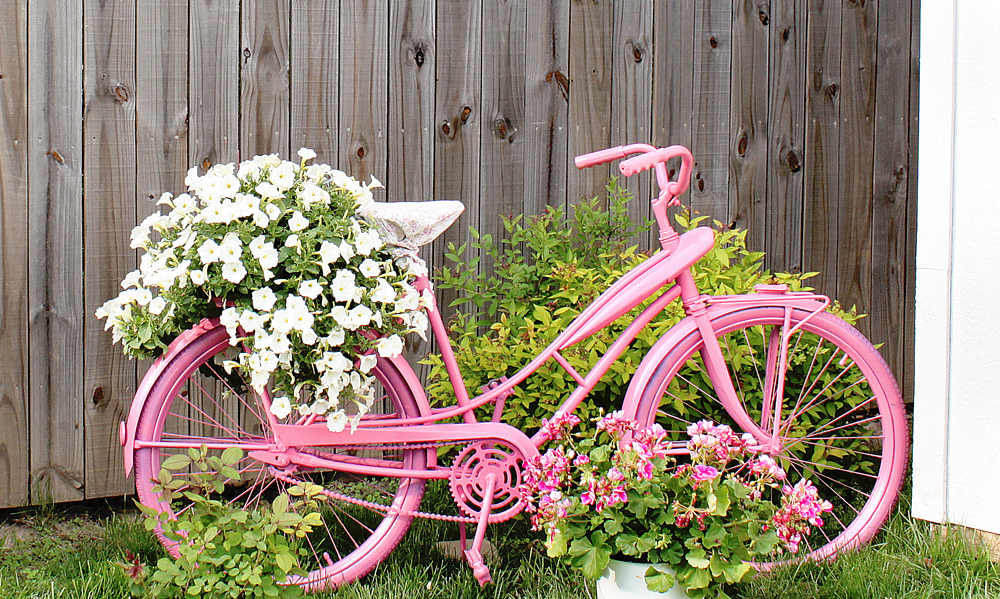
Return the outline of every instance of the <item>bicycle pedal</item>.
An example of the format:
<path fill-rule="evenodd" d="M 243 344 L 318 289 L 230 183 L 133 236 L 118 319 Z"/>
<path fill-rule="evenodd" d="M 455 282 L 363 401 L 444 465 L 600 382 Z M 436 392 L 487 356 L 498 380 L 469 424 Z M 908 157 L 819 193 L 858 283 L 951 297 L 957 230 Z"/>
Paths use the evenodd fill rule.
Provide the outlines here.
<path fill-rule="evenodd" d="M 482 587 L 493 581 L 488 568 L 483 561 L 483 558 L 479 551 L 473 549 L 465 550 L 466 561 L 472 569 L 475 577 Z"/>

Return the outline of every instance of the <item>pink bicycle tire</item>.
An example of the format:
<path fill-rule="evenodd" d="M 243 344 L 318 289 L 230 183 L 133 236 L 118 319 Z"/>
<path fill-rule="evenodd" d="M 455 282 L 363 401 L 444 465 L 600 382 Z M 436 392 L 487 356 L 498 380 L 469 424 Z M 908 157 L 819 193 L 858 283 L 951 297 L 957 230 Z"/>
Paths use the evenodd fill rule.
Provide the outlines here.
<path fill-rule="evenodd" d="M 221 401 L 214 397 L 196 402 L 191 396 L 208 395 L 204 378 L 198 380 L 200 368 L 212 368 L 212 357 L 231 349 L 225 327 L 218 326 L 201 332 L 176 354 L 154 383 L 139 419 L 136 434 L 139 441 L 158 441 L 164 438 L 189 439 L 191 446 L 198 447 L 203 440 L 239 448 L 242 443 L 257 443 L 267 440 L 266 425 L 261 423 L 259 404 L 251 406 L 252 391 L 235 402 L 232 398 Z M 394 506 L 395 515 L 386 515 L 369 507 L 367 517 L 381 520 L 370 527 L 348 511 L 356 509 L 358 502 L 333 509 L 333 516 L 325 518 L 326 540 L 317 540 L 311 563 L 303 564 L 309 575 L 292 581 L 309 592 L 334 588 L 358 579 L 368 573 L 394 549 L 406 533 L 423 496 L 425 481 L 421 479 L 400 479 L 394 491 L 374 492 L 378 485 L 359 481 L 363 495 L 358 500 Z M 147 448 L 135 451 L 136 483 L 139 500 L 143 505 L 173 514 L 172 509 L 153 492 L 153 478 L 167 454 L 182 450 Z M 381 360 L 373 371 L 396 413 L 403 417 L 419 417 L 418 406 L 403 378 L 392 363 Z M 240 469 L 253 475 L 249 490 L 242 491 L 236 498 L 252 505 L 263 495 L 288 485 L 288 481 L 276 479 L 266 465 L 245 458 L 239 465 Z M 427 450 L 400 450 L 398 460 L 407 469 L 427 469 Z M 179 434 L 171 431 L 184 426 L 192 429 L 217 429 L 217 435 Z M 344 530 L 350 539 L 348 548 L 323 546 L 331 544 L 335 536 L 344 537 Z M 223 411 L 227 407 L 243 403 L 241 415 L 235 418 Z M 344 529 L 337 534 L 330 530 L 330 520 L 340 521 Z M 157 530 L 157 535 L 166 548 L 174 554 L 171 542 Z M 245 420 L 256 421 L 262 430 L 260 434 L 253 433 Z M 310 473 L 320 479 L 337 477 L 334 472 Z M 355 530 L 360 529 L 359 538 L 347 530 L 349 524 Z M 294 482 L 307 474 L 293 475 Z M 337 495 L 351 495 L 337 488 Z M 229 387 L 217 381 L 216 387 Z M 222 381 L 221 369 L 216 373 Z"/>
<path fill-rule="evenodd" d="M 849 471 L 827 462 L 812 462 L 784 453 L 785 465 L 791 464 L 789 480 L 796 483 L 801 475 L 812 478 L 824 497 L 840 507 L 837 519 L 827 518 L 826 529 L 832 520 L 837 533 L 814 531 L 805 553 L 785 554 L 775 562 L 754 564 L 763 571 L 785 561 L 822 560 L 870 541 L 890 514 L 898 497 L 908 462 L 908 436 L 906 414 L 894 377 L 877 350 L 854 327 L 830 313 L 821 313 L 804 325 L 793 337 L 793 352 L 796 338 L 806 350 L 816 342 L 813 359 L 790 368 L 784 396 L 790 398 L 799 390 L 792 413 L 798 418 L 829 418 L 819 424 L 784 424 L 788 434 L 786 448 L 818 447 L 829 456 L 836 455 L 834 450 L 852 454 L 860 462 L 879 461 L 875 472 Z M 690 413 L 687 418 L 667 415 L 681 404 L 690 403 L 691 394 L 715 397 L 704 371 L 702 380 L 692 381 L 697 375 L 683 374 L 698 369 L 702 344 L 701 334 L 694 330 L 675 344 L 645 379 L 632 381 L 641 390 L 635 417 L 640 423 L 657 423 L 680 432 L 684 424 L 704 418 L 722 421 L 727 417 L 717 399 L 715 413 Z M 732 370 L 746 371 L 748 363 L 757 365 L 756 371 L 734 383 L 748 413 L 760 423 L 760 408 L 754 414 L 754 374 L 760 383 L 767 377 L 759 374 L 762 361 L 746 351 L 759 329 L 763 353 L 765 330 L 772 331 L 784 325 L 784 307 L 753 307 L 716 317 L 712 323 Z M 870 392 L 872 397 L 827 416 L 824 404 L 836 409 L 848 394 L 862 398 Z M 728 350 L 737 352 L 743 365 L 735 370 Z M 790 323 L 795 326 L 807 313 L 795 309 Z M 802 384 L 788 385 L 792 376 L 803 376 Z M 824 399 L 803 399 L 807 393 L 828 396 Z M 659 410 L 664 401 L 674 404 Z"/>

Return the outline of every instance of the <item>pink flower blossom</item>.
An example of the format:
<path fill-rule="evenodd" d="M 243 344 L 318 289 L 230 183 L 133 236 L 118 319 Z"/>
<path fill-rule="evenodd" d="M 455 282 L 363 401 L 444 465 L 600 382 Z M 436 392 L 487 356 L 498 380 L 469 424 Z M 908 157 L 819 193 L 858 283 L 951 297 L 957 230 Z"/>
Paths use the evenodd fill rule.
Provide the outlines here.
<path fill-rule="evenodd" d="M 693 467 L 691 473 L 691 479 L 697 482 L 702 482 L 714 480 L 720 475 L 720 471 L 716 467 L 699 464 L 694 466 Z"/>
<path fill-rule="evenodd" d="M 572 414 L 565 414 L 561 412 L 556 412 L 553 416 L 551 420 L 543 419 L 542 424 L 543 433 L 548 440 L 553 441 L 561 440 L 567 437 L 570 430 L 581 422 L 579 418 Z"/>
<path fill-rule="evenodd" d="M 637 424 L 633 421 L 625 418 L 623 412 L 618 410 L 599 419 L 597 423 L 597 429 L 606 431 L 615 438 L 619 438 L 627 432 L 637 429 Z"/>

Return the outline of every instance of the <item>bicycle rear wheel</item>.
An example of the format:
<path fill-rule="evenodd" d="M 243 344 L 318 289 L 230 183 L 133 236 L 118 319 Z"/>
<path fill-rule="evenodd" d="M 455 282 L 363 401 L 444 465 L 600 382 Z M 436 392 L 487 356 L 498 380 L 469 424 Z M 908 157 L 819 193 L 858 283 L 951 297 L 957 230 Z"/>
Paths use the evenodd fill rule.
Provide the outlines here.
<path fill-rule="evenodd" d="M 821 312 L 791 335 L 778 426 L 782 452 L 774 456 L 786 471 L 791 484 L 807 478 L 816 485 L 822 498 L 834 504 L 834 512 L 802 542 L 806 551 L 789 557 L 793 559 L 822 559 L 869 541 L 888 517 L 896 501 L 908 459 L 908 437 L 905 411 L 893 376 L 876 349 L 854 328 L 834 315 Z M 699 353 L 705 345 L 699 332 L 693 331 L 673 346 L 646 379 L 633 382 L 641 392 L 635 417 L 641 423 L 659 422 L 676 439 L 686 439 L 686 426 L 700 420 L 710 420 L 740 429 L 719 401 Z M 768 433 L 774 428 L 774 405 L 765 406 L 764 390 L 779 382 L 778 347 L 786 325 L 784 307 L 753 307 L 713 318 L 713 325 L 744 411 Z M 789 328 L 808 316 L 806 311 L 792 310 Z M 772 564 L 757 564 L 764 570 Z"/>
<path fill-rule="evenodd" d="M 225 327 L 217 326 L 207 329 L 175 354 L 155 381 L 138 420 L 135 457 L 137 493 L 142 504 L 173 516 L 189 506 L 166 503 L 152 490 L 164 459 L 208 444 L 217 455 L 230 446 L 246 451 L 274 440 L 259 396 L 234 371 L 228 375 L 220 365 L 227 352 L 233 353 Z M 310 575 L 294 582 L 310 592 L 330 588 L 361 578 L 393 550 L 408 529 L 424 492 L 425 480 L 412 478 L 360 477 L 317 468 L 280 471 L 246 456 L 238 465 L 243 481 L 230 485 L 225 494 L 232 503 L 251 509 L 271 499 L 286 487 L 306 480 L 324 486 L 323 525 L 304 541 L 310 555 L 300 564 Z M 418 404 L 393 364 L 380 360 L 373 373 L 385 392 L 383 401 L 377 402 L 372 417 L 418 417 Z M 428 461 L 427 449 L 385 448 L 369 451 L 367 457 L 408 469 L 427 469 Z M 350 451 L 336 448 L 295 448 L 322 457 L 366 457 L 363 449 Z M 151 447 L 142 445 L 167 441 L 172 447 Z M 159 538 L 169 550 L 173 550 L 171 543 L 157 530 Z"/>

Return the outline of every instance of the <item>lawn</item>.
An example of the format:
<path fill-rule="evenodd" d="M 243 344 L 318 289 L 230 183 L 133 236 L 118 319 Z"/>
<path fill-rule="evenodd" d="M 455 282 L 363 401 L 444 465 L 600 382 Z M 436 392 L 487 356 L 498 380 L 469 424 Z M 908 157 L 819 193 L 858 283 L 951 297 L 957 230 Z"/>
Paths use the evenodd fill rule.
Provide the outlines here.
<path fill-rule="evenodd" d="M 153 536 L 145 531 L 130 499 L 66 506 L 46 506 L 0 513 L 0 599 L 92 599 L 129 597 L 129 582 L 118 562 L 124 562 L 126 550 L 150 564 L 163 554 Z M 810 598 L 823 599 L 982 599 L 1000 596 L 1000 566 L 989 561 L 987 550 L 957 535 L 941 535 L 940 529 L 907 517 L 905 504 L 871 545 L 828 564 L 801 564 L 761 576 L 735 590 L 735 596 L 746 599 Z M 404 541 L 386 562 L 358 583 L 318 596 L 341 599 L 503 598 L 578 599 L 595 596 L 592 583 L 546 557 L 536 534 L 521 519 L 492 526 L 489 535 L 499 552 L 491 564 L 494 583 L 480 589 L 469 568 L 433 550 L 436 541 L 457 538 L 456 524 L 417 519 Z M 446 489 L 431 489 L 426 500 L 431 506 L 449 501 Z"/>

